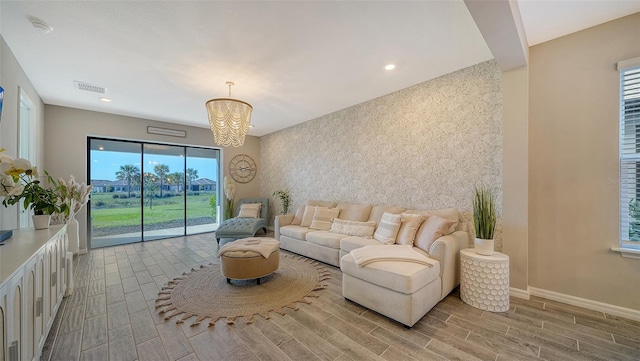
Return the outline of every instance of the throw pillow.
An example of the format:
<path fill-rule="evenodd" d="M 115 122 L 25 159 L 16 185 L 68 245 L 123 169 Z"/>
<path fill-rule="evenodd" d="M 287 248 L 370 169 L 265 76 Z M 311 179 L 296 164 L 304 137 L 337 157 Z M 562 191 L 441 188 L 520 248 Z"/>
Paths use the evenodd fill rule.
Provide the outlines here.
<path fill-rule="evenodd" d="M 316 208 L 316 206 L 305 206 L 305 209 L 302 220 L 300 225 L 304 227 L 308 227 L 311 225 Z M 325 207 L 318 207 L 321 208 L 327 208 Z"/>
<path fill-rule="evenodd" d="M 427 252 L 428 252 L 431 245 L 434 241 L 448 233 L 449 228 L 454 222 L 450 221 L 438 216 L 432 214 L 427 216 L 427 217 L 418 231 L 415 238 L 414 243 L 415 246 Z"/>
<path fill-rule="evenodd" d="M 302 222 L 306 206 L 302 205 L 297 208 L 297 209 L 293 219 L 291 223 L 291 225 L 300 225 Z"/>
<path fill-rule="evenodd" d="M 402 216 L 399 214 L 394 214 L 386 212 L 382 216 L 380 223 L 377 228 L 374 234 L 374 238 L 380 242 L 384 244 L 394 244 L 399 230 L 400 229 Z"/>
<path fill-rule="evenodd" d="M 396 238 L 396 243 L 402 245 L 411 245 L 413 246 L 416 234 L 420 226 L 425 220 L 425 216 L 420 214 L 402 213 L 401 216 L 402 216 L 400 229 Z"/>
<path fill-rule="evenodd" d="M 240 218 L 259 218 L 260 213 L 260 209 L 262 205 L 261 203 L 252 203 L 254 204 L 247 203 L 243 203 L 245 204 L 241 204 L 239 212 L 237 217 Z"/>
<path fill-rule="evenodd" d="M 322 208 L 316 207 L 313 218 L 311 223 L 310 228 L 319 230 L 323 230 L 328 231 L 331 227 L 333 219 L 338 217 L 340 210 L 337 208 Z"/>
<path fill-rule="evenodd" d="M 330 232 L 349 235 L 353 236 L 357 236 L 365 238 L 372 238 L 375 230 L 376 224 L 375 222 L 361 222 L 344 220 L 335 218 L 331 226 Z"/>

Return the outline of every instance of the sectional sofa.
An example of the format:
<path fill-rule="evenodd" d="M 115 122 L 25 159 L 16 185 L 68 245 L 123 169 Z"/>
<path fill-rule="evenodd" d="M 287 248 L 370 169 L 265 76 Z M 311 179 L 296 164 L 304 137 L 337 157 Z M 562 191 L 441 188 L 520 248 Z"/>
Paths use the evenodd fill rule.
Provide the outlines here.
<path fill-rule="evenodd" d="M 466 223 L 459 220 L 457 209 L 421 210 L 409 210 L 399 207 L 364 204 L 353 204 L 311 200 L 304 206 L 299 206 L 295 214 L 276 216 L 274 224 L 274 237 L 280 241 L 280 248 L 341 268 L 343 272 L 343 296 L 351 300 L 409 326 L 413 325 L 437 303 L 449 294 L 459 283 L 459 251 L 470 246 Z M 311 214 L 320 211 L 337 210 L 337 219 L 342 223 L 376 227 L 376 235 L 389 215 L 402 215 L 402 219 L 418 214 L 423 215 L 423 221 L 418 228 L 403 236 L 404 250 L 408 247 L 421 257 L 422 264 L 399 259 L 385 259 L 386 253 L 397 248 L 389 248 L 390 240 L 378 237 L 364 236 L 352 231 L 348 234 L 336 232 L 344 228 L 336 227 L 336 221 L 327 226 L 327 219 L 316 221 Z M 366 249 L 368 253 L 379 253 L 382 259 L 363 266 L 358 264 L 357 253 L 367 246 L 379 247 Z M 437 220 L 439 229 L 435 229 L 433 225 Z"/>

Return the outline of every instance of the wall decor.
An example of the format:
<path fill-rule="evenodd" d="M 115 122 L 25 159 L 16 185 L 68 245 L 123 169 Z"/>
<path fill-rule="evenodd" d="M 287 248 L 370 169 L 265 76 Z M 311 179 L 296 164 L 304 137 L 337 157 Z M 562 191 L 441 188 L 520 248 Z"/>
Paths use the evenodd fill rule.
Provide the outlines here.
<path fill-rule="evenodd" d="M 247 183 L 254 179 L 257 172 L 257 167 L 255 162 L 249 155 L 245 154 L 238 154 L 232 158 L 229 164 L 229 169 L 231 177 L 236 181 L 240 183 Z"/>

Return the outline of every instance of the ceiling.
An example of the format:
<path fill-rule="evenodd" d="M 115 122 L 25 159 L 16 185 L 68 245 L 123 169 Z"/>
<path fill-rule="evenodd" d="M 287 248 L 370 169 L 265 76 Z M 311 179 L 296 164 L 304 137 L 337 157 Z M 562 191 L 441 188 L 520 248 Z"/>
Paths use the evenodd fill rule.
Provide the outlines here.
<path fill-rule="evenodd" d="M 250 135 L 260 136 L 360 103 L 493 58 L 463 0 L 421 1 L 99 1 L 4 1 L 0 2 L 0 32 L 35 87 L 44 103 L 208 128 L 205 100 L 228 96 L 227 80 L 236 82 L 231 95 L 254 105 Z M 530 46 L 623 16 L 640 11 L 640 1 L 591 0 L 587 1 L 547 1 L 519 0 L 520 12 Z M 105 95 L 78 90 L 73 81 L 79 81 L 107 88 Z M 32 25 L 32 20 L 44 21 L 54 29 L 48 33 L 37 31 Z M 391 63 L 396 65 L 395 70 L 385 70 L 384 66 Z M 111 98 L 110 103 L 99 101 L 100 96 Z"/>

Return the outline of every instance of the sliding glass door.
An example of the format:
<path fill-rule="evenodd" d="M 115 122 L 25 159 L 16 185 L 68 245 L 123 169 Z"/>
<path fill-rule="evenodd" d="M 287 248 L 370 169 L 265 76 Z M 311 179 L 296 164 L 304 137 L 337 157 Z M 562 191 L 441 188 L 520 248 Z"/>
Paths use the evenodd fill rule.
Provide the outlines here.
<path fill-rule="evenodd" d="M 219 150 L 184 146 L 92 138 L 88 138 L 90 183 L 93 187 L 90 205 L 90 247 L 94 248 L 215 231 L 218 225 L 219 159 Z"/>

